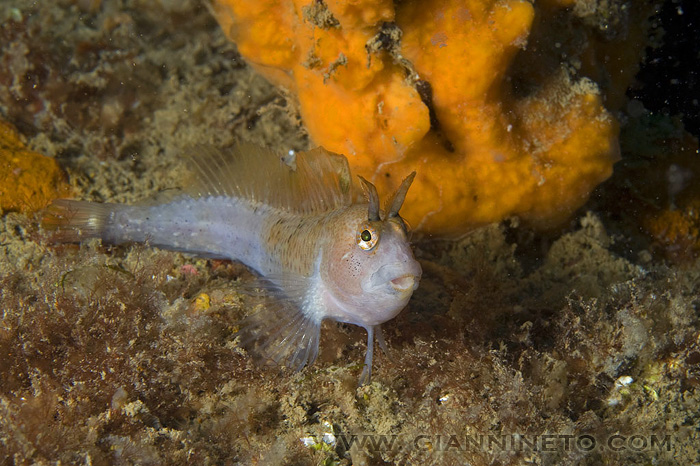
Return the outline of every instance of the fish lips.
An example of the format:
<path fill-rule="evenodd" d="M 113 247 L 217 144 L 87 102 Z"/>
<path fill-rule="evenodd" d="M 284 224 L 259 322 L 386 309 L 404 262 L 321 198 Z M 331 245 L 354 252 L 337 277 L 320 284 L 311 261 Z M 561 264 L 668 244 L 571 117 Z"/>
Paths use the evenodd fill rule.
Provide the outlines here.
<path fill-rule="evenodd" d="M 414 291 L 418 286 L 419 278 L 411 274 L 406 274 L 399 277 L 393 279 L 389 282 L 392 288 L 396 291 L 402 293 L 408 291 Z"/>
<path fill-rule="evenodd" d="M 394 292 L 399 294 L 412 293 L 418 286 L 421 276 L 421 272 L 420 265 L 414 260 L 409 263 L 394 263 L 386 264 L 382 266 L 370 276 L 369 284 L 369 288 L 374 290 L 387 287 Z"/>

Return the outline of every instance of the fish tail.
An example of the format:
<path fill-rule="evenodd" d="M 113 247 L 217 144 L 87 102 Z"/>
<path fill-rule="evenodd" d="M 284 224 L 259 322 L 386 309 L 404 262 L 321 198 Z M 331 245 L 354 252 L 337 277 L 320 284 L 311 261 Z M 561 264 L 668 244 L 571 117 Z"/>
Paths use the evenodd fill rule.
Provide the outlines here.
<path fill-rule="evenodd" d="M 42 227 L 46 230 L 52 232 L 52 240 L 59 242 L 79 242 L 85 239 L 103 237 L 110 218 L 116 210 L 117 204 L 100 203 L 62 199 L 55 200 L 46 210 L 42 219 Z"/>

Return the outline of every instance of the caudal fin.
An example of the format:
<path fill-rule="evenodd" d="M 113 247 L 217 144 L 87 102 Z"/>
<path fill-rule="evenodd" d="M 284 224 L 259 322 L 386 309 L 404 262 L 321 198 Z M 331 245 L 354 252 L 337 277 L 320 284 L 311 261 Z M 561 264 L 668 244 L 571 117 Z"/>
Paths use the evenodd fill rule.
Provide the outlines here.
<path fill-rule="evenodd" d="M 114 211 L 115 205 L 91 202 L 62 199 L 55 200 L 46 210 L 42 219 L 42 227 L 46 230 L 52 232 L 52 240 L 59 242 L 79 242 L 88 238 L 101 238 L 110 217 Z"/>

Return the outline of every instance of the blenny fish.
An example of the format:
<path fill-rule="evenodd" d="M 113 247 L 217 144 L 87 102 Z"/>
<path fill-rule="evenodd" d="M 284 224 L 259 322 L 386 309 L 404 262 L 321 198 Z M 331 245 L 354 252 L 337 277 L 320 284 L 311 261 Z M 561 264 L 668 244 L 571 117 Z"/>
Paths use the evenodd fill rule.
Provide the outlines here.
<path fill-rule="evenodd" d="M 246 320 L 239 333 L 241 345 L 267 360 L 299 370 L 317 358 L 321 323 L 325 319 L 358 325 L 367 330 L 367 349 L 359 384 L 370 381 L 375 337 L 385 350 L 380 325 L 397 315 L 407 304 L 421 277 L 421 267 L 414 257 L 408 238 L 408 226 L 398 214 L 416 172 L 405 178 L 385 209 L 380 209 L 378 193 L 373 184 L 358 176 L 368 202 L 353 202 L 352 180 L 346 157 L 320 149 L 282 156 L 243 142 L 227 153 L 209 148 L 197 148 L 197 154 L 189 157 L 193 181 L 169 202 L 129 205 L 60 199 L 53 202 L 44 217 L 43 226 L 54 231 L 54 239 L 64 242 L 78 242 L 87 238 L 100 238 L 106 243 L 145 242 L 151 246 L 194 254 L 199 256 L 240 261 L 259 276 L 273 304 Z"/>

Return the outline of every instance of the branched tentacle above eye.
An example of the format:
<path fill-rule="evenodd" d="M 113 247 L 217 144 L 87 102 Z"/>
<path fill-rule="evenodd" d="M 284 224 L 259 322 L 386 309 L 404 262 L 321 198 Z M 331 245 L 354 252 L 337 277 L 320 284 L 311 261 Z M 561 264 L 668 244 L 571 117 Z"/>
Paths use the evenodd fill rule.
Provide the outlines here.
<path fill-rule="evenodd" d="M 371 183 L 361 176 L 358 175 L 358 177 L 362 183 L 364 189 L 368 197 L 369 202 L 368 213 L 368 221 L 376 221 L 380 220 L 379 209 L 379 199 L 376 187 Z"/>
<path fill-rule="evenodd" d="M 416 175 L 416 171 L 414 171 L 406 177 L 402 182 L 399 188 L 389 203 L 389 207 L 388 211 L 387 218 L 393 218 L 399 216 L 399 211 L 403 204 L 408 191 Z"/>

